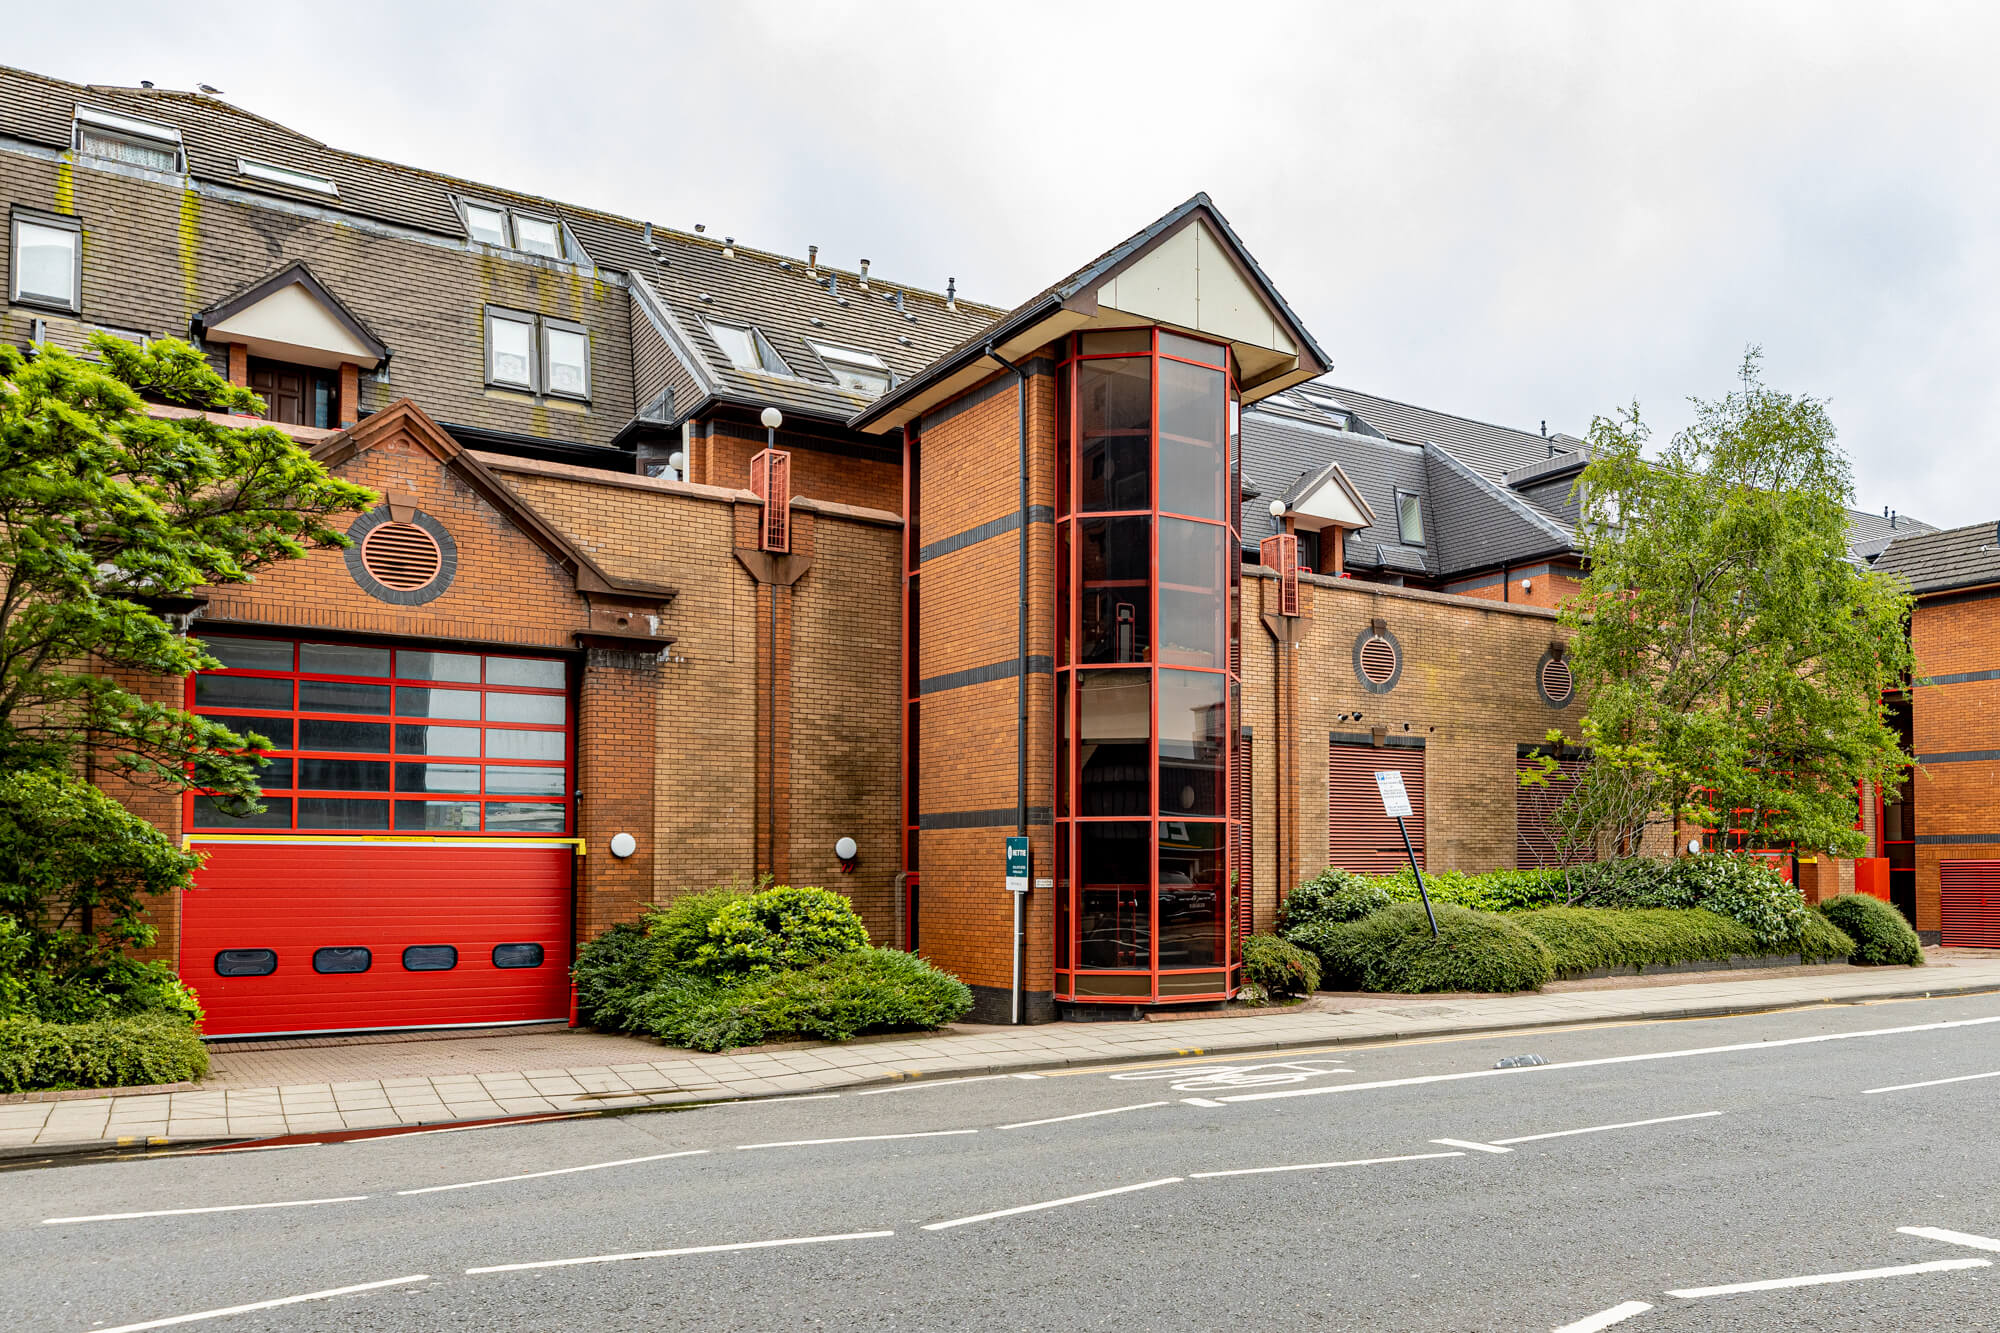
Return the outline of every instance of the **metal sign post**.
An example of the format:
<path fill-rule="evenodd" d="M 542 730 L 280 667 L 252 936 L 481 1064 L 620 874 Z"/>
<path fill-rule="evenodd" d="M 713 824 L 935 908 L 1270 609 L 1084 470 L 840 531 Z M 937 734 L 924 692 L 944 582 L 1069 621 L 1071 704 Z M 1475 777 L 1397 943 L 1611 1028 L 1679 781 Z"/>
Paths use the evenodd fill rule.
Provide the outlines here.
<path fill-rule="evenodd" d="M 1413 815 L 1413 809 L 1400 771 L 1374 771 L 1385 813 L 1396 819 L 1434 938 L 1440 938 L 1439 930 L 1405 824 L 1405 818 Z"/>
<path fill-rule="evenodd" d="M 1013 899 L 1013 928 L 1011 1006 L 1011 1022 L 1016 1025 L 1023 1023 L 1022 1002 L 1022 980 L 1025 933 L 1025 901 L 1031 885 L 1031 856 L 1029 839 L 1024 836 L 1008 836 L 1006 840 L 1004 872 L 1006 889 Z"/>

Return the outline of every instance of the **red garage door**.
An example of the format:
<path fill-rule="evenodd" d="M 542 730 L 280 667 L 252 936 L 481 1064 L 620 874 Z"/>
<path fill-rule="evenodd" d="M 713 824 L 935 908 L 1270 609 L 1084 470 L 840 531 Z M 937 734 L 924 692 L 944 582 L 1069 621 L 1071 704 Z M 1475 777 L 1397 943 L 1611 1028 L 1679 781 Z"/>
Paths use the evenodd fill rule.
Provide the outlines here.
<path fill-rule="evenodd" d="M 1401 771 L 1414 814 L 1405 824 L 1419 866 L 1425 863 L 1425 752 L 1422 748 L 1370 746 L 1334 741 L 1330 747 L 1329 784 L 1329 866 L 1369 874 L 1391 874 L 1408 864 L 1403 838 L 1395 820 L 1385 814 L 1374 772 L 1381 770 Z"/>
<path fill-rule="evenodd" d="M 1989 948 L 2000 948 L 2000 861 L 1945 861 L 1940 864 L 1941 892 L 1941 943 L 1946 946 Z"/>
<path fill-rule="evenodd" d="M 511 1023 L 567 1018 L 569 1001 L 571 846 L 545 843 L 393 842 L 305 842 L 277 839 L 206 843 L 196 834 L 195 847 L 209 856 L 183 903 L 181 973 L 208 1012 L 203 1031 L 211 1036 Z"/>

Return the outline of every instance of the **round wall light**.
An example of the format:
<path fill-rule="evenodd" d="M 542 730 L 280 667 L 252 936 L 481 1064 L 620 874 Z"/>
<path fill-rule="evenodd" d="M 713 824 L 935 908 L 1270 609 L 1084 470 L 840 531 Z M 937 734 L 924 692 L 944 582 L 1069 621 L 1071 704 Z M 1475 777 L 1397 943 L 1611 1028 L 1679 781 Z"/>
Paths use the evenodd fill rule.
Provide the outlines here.
<path fill-rule="evenodd" d="M 767 429 L 774 430 L 780 427 L 784 420 L 782 412 L 774 406 L 767 406 L 760 414 L 760 421 Z"/>
<path fill-rule="evenodd" d="M 852 837 L 842 836 L 835 843 L 834 850 L 842 871 L 849 872 L 854 870 L 858 854 L 858 845 Z"/>
<path fill-rule="evenodd" d="M 1286 512 L 1286 506 L 1283 500 L 1273 499 L 1268 506 L 1268 513 L 1273 520 L 1281 520 Z"/>
<path fill-rule="evenodd" d="M 630 833 L 620 832 L 613 835 L 609 843 L 610 850 L 614 856 L 621 859 L 628 858 L 636 852 L 637 846 L 636 839 Z"/>
<path fill-rule="evenodd" d="M 1693 855 L 1699 855 L 1701 848 L 1701 844 L 1699 839 L 1690 839 L 1687 845 L 1688 854 Z"/>

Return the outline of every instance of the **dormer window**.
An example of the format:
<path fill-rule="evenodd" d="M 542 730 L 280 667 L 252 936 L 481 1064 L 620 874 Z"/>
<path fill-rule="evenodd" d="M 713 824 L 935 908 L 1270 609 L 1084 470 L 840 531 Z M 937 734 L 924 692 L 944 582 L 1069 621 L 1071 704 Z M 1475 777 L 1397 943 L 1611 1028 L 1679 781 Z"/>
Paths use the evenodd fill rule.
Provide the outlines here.
<path fill-rule="evenodd" d="M 332 179 L 318 174 L 245 158 L 238 158 L 238 174 L 257 180 L 335 197 L 339 195 L 338 185 Z"/>
<path fill-rule="evenodd" d="M 885 361 L 871 353 L 815 342 L 808 344 L 842 388 L 873 398 L 887 391 L 893 383 L 893 376 Z"/>
<path fill-rule="evenodd" d="M 1398 490 L 1396 494 L 1400 542 L 1406 545 L 1424 546 L 1424 532 L 1420 497 L 1417 493 Z"/>
<path fill-rule="evenodd" d="M 764 374 L 791 376 L 792 370 L 765 335 L 756 326 L 735 326 L 723 324 L 709 324 L 708 329 L 719 348 L 732 364 L 739 369 Z"/>
<path fill-rule="evenodd" d="M 554 219 L 527 214 L 497 205 L 470 200 L 460 200 L 468 235 L 475 241 L 557 259 L 564 257 L 560 226 Z"/>
<path fill-rule="evenodd" d="M 75 110 L 73 145 L 80 153 L 164 173 L 180 172 L 182 144 L 179 130 L 171 126 L 121 115 L 78 104 Z"/>

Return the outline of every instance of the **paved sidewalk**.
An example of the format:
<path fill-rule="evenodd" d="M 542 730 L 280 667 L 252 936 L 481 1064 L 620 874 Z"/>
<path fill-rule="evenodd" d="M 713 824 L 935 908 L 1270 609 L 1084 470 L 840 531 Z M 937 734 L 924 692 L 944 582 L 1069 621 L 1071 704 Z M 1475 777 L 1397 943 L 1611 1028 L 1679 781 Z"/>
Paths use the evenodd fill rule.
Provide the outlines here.
<path fill-rule="evenodd" d="M 228 1086 L 0 1105 L 0 1156 L 174 1141 L 261 1137 L 832 1090 L 920 1077 L 960 1077 L 1141 1060 L 1603 1021 L 1720 1015 L 1822 1003 L 2000 990 L 2000 957 L 1937 954 L 1923 969 L 1854 969 L 1840 974 L 1699 981 L 1683 984 L 1509 996 L 1400 997 L 1397 1003 L 1140 1023 L 1067 1023 L 1019 1028 L 959 1029 L 944 1034 L 704 1055 L 671 1050 L 633 1039 L 567 1034 L 577 1045 L 560 1049 L 557 1035 L 518 1038 L 475 1036 L 437 1043 L 437 1069 L 454 1067 L 446 1048 L 466 1044 L 505 1051 L 509 1040 L 535 1041 L 536 1047 L 628 1056 L 624 1061 L 580 1067 L 437 1073 L 263 1086 Z M 340 1048 L 343 1058 L 366 1057 L 362 1046 Z"/>

